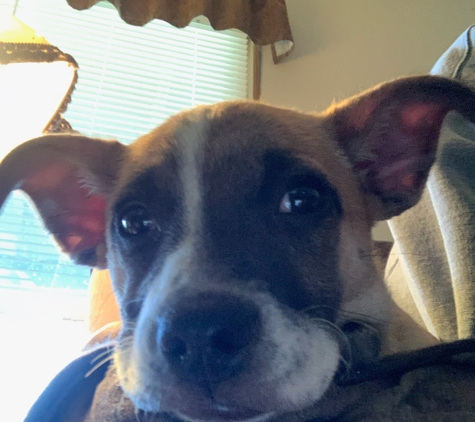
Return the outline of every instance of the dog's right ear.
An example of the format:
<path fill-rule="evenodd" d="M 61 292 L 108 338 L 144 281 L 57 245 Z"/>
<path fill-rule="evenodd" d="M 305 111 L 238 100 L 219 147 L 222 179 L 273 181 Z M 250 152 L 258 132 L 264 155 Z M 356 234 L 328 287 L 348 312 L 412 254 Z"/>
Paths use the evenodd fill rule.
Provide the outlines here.
<path fill-rule="evenodd" d="M 46 227 L 53 235 L 63 251 L 70 255 L 76 263 L 104 268 L 106 267 L 105 226 L 105 215 L 108 197 L 117 178 L 126 150 L 125 146 L 115 141 L 105 141 L 77 135 L 61 135 L 44 136 L 24 143 L 10 152 L 0 163 L 0 208 L 12 190 L 21 189 L 29 195 L 39 212 Z"/>
<path fill-rule="evenodd" d="M 469 88 L 454 80 L 433 76 L 419 76 L 399 79 L 379 86 L 332 107 L 324 114 L 332 124 L 338 142 L 349 159 L 360 185 L 370 204 L 373 220 L 383 220 L 399 214 L 417 203 L 421 195 L 431 167 L 435 159 L 439 135 L 444 118 L 449 111 L 454 110 L 475 123 L 475 95 Z"/>

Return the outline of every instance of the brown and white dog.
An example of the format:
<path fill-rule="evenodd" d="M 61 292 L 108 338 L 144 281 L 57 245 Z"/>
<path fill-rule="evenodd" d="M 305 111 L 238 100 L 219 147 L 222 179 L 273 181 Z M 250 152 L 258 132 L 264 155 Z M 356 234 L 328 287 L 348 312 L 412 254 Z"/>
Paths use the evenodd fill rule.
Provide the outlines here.
<path fill-rule="evenodd" d="M 0 164 L 0 205 L 12 189 L 22 189 L 32 198 L 47 227 L 61 246 L 77 263 L 109 269 L 121 311 L 123 325 L 114 359 L 122 388 L 137 408 L 152 412 L 168 412 L 181 419 L 196 421 L 259 421 L 307 408 L 319 401 L 330 386 L 342 361 L 349 363 L 412 346 L 397 342 L 395 310 L 373 261 L 371 231 L 374 222 L 399 214 L 417 202 L 435 157 L 439 132 L 446 114 L 453 109 L 475 122 L 475 97 L 470 90 L 454 81 L 429 76 L 400 79 L 377 87 L 318 114 L 306 114 L 251 102 L 231 102 L 184 111 L 129 146 L 75 135 L 52 135 L 30 141 L 13 150 Z"/>

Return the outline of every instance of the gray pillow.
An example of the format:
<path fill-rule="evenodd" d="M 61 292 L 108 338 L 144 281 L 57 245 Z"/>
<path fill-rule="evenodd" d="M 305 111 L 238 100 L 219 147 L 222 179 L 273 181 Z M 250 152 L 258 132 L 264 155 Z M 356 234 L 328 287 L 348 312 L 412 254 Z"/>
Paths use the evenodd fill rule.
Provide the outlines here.
<path fill-rule="evenodd" d="M 420 203 L 400 216 L 392 219 L 389 223 L 395 242 L 386 269 L 386 280 L 389 288 L 400 307 L 421 326 L 425 328 L 439 341 L 449 341 L 475 336 L 475 125 L 465 120 L 457 113 L 449 113 L 441 133 L 436 161 Z M 475 89 L 475 60 L 473 48 L 475 37 L 475 25 L 465 31 L 441 57 L 430 73 L 460 80 Z"/>
<path fill-rule="evenodd" d="M 468 28 L 449 48 L 439 59 L 435 64 L 430 73 L 436 75 L 438 75 L 463 81 L 468 85 L 475 89 L 475 59 L 473 49 L 475 38 L 475 25 Z"/>

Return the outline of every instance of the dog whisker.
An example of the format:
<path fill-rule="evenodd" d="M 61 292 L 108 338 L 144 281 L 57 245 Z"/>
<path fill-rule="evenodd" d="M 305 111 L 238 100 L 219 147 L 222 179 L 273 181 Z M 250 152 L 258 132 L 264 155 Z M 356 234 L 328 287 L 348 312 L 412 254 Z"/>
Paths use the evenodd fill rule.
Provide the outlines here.
<path fill-rule="evenodd" d="M 143 301 L 142 297 L 138 296 L 140 297 L 131 298 L 124 302 L 124 305 L 127 306 L 129 304 L 139 303 Z"/>
<path fill-rule="evenodd" d="M 387 324 L 388 321 L 380 319 L 360 313 L 348 311 L 339 310 L 327 305 L 315 305 L 302 309 L 299 313 L 309 314 L 313 311 L 317 311 L 321 309 L 326 310 L 336 311 L 339 316 L 347 316 L 356 317 L 358 320 L 358 322 L 363 321 L 370 321 L 376 323 L 383 324 Z"/>
<path fill-rule="evenodd" d="M 341 373 L 343 372 L 342 376 L 345 376 L 351 372 L 352 366 L 351 357 L 351 355 L 349 359 L 345 359 L 343 355 L 344 354 L 340 354 L 339 359 L 340 363 L 339 372 Z"/>
<path fill-rule="evenodd" d="M 390 322 L 387 320 L 385 320 L 366 315 L 366 314 L 356 312 L 352 311 L 347 311 L 342 310 L 338 311 L 339 315 L 355 317 L 355 318 L 359 323 L 363 323 L 370 325 L 369 322 L 373 322 L 377 324 L 387 324 Z"/>
<path fill-rule="evenodd" d="M 120 414 L 122 410 L 122 408 L 123 408 L 126 397 L 124 392 L 121 390 L 122 393 L 121 398 L 119 402 L 117 408 L 118 406 L 118 410 Z"/>
<path fill-rule="evenodd" d="M 96 363 L 97 361 L 105 356 L 106 356 L 110 355 L 112 348 L 110 345 L 107 345 L 107 349 L 100 353 L 91 360 L 91 363 Z"/>
<path fill-rule="evenodd" d="M 118 402 L 116 407 L 114 410 L 114 415 L 118 418 L 120 418 L 121 417 L 123 412 L 125 409 L 126 404 L 125 402 L 127 398 L 123 390 L 119 390 L 121 391 L 121 396 L 119 402 Z M 134 406 L 134 413 L 136 412 L 136 408 Z"/>
<path fill-rule="evenodd" d="M 109 361 L 112 361 L 113 359 L 113 355 L 109 356 L 108 356 L 97 363 L 85 374 L 85 377 L 89 377 L 92 374 L 104 364 Z"/>
<path fill-rule="evenodd" d="M 351 343 L 347 336 L 342 329 L 335 324 L 327 320 L 323 319 L 316 318 L 312 319 L 329 330 L 329 331 L 334 337 L 338 343 L 340 351 L 339 355 L 340 367 L 339 371 L 344 371 L 345 373 L 349 373 L 352 367 L 352 363 L 353 359 L 352 352 L 353 354 Z"/>
<path fill-rule="evenodd" d="M 321 318 L 311 318 L 314 323 L 315 321 L 318 325 L 322 326 L 330 332 L 335 338 L 339 344 L 342 350 L 346 349 L 350 347 L 346 334 L 342 330 L 342 329 L 335 324 L 325 319 Z"/>
<path fill-rule="evenodd" d="M 145 422 L 143 421 L 142 421 L 141 417 L 145 412 L 140 410 L 136 408 L 135 409 L 134 413 L 136 421 L 139 422 Z"/>
<path fill-rule="evenodd" d="M 427 256 L 427 260 L 432 261 L 437 255 L 432 253 L 429 257 L 428 255 L 424 253 L 410 252 L 402 252 L 398 251 L 400 252 L 391 252 L 387 255 L 388 257 L 401 256 L 418 257 L 422 257 Z M 361 254 L 356 258 L 352 258 L 355 259 L 361 258 L 376 257 L 381 257 L 381 254 L 377 253 L 364 253 L 366 254 Z"/>
<path fill-rule="evenodd" d="M 334 308 L 327 305 L 313 305 L 308 307 L 307 307 L 299 311 L 299 313 L 307 313 L 314 310 L 324 309 L 328 309 L 333 310 Z"/>
<path fill-rule="evenodd" d="M 148 412 L 135 408 L 135 417 L 137 421 L 138 422 L 145 422 L 153 420 L 149 417 L 152 415 Z"/>
<path fill-rule="evenodd" d="M 118 343 L 119 347 L 116 348 L 115 353 L 120 355 L 122 353 L 127 349 L 131 347 L 132 347 L 134 338 L 131 336 L 127 336 L 129 337 L 122 338 Z"/>

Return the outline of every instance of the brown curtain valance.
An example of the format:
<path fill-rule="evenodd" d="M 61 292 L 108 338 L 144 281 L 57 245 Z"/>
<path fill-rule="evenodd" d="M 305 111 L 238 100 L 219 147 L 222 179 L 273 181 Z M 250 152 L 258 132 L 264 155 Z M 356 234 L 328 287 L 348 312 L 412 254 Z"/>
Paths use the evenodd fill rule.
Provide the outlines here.
<path fill-rule="evenodd" d="M 294 45 L 286 8 L 285 0 L 107 0 L 116 7 L 123 20 L 132 25 L 142 26 L 154 19 L 161 19 L 179 28 L 187 26 L 192 19 L 201 15 L 206 16 L 214 29 L 220 30 L 235 28 L 245 32 L 255 44 L 262 46 L 271 44 L 274 62 L 278 63 L 292 51 Z M 67 0 L 70 6 L 76 9 L 81 10 L 89 8 L 101 0 Z"/>

